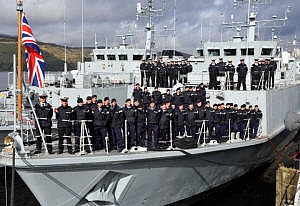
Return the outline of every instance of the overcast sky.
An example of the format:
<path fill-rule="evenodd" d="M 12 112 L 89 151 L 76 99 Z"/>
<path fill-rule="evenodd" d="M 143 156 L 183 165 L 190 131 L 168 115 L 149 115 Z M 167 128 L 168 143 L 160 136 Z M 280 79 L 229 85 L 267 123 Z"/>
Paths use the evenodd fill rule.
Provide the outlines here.
<path fill-rule="evenodd" d="M 204 41 L 219 41 L 222 33 L 223 39 L 228 39 L 232 34 L 228 29 L 222 30 L 221 23 L 225 17 L 226 22 L 230 21 L 233 13 L 233 21 L 245 21 L 248 8 L 244 5 L 239 5 L 237 10 L 233 8 L 233 0 L 176 0 L 176 48 L 179 50 L 192 50 L 198 46 L 201 39 Z M 145 32 L 144 32 L 145 18 L 136 22 L 136 6 L 137 0 L 84 0 L 84 46 L 93 46 L 95 34 L 99 45 L 105 45 L 105 41 L 110 45 L 118 45 L 119 39 L 115 35 L 126 33 L 130 33 L 135 35 L 135 37 L 129 38 L 128 42 L 139 47 L 144 47 Z M 81 46 L 81 0 L 24 0 L 24 10 L 30 23 L 36 38 L 40 41 L 60 44 L 64 43 L 63 27 L 64 23 L 64 15 L 66 18 L 66 42 L 68 46 Z M 268 4 L 258 9 L 258 19 L 271 19 L 274 14 L 279 18 L 284 17 L 287 7 L 291 6 L 290 12 L 287 14 L 289 19 L 284 28 L 276 28 L 275 33 L 285 42 L 292 41 L 296 33 L 300 39 L 299 19 L 300 21 L 300 0 L 264 0 Z M 172 32 L 162 31 L 163 26 L 167 26 L 169 30 L 173 29 L 174 0 L 165 0 L 166 4 L 164 15 L 155 19 L 156 29 L 160 36 L 156 41 L 156 46 L 163 48 L 173 48 L 173 40 L 169 36 Z M 17 17 L 15 7 L 15 1 L 11 0 L 0 0 L 1 4 L 0 10 L 1 18 L 0 22 L 3 34 L 16 35 L 17 31 Z M 260 25 L 259 34 L 260 38 L 267 39 L 271 39 L 271 30 L 270 25 Z M 155 0 L 155 8 L 163 7 L 162 0 Z M 146 5 L 146 0 L 141 0 L 142 5 Z M 202 33 L 200 32 L 202 24 Z"/>

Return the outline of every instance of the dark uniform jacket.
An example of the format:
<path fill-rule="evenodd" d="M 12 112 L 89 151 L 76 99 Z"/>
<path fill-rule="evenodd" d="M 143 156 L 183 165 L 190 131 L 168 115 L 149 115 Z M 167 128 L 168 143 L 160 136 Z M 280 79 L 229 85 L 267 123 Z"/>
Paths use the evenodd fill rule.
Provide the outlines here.
<path fill-rule="evenodd" d="M 106 110 L 108 109 L 102 107 L 101 109 L 97 108 L 92 110 L 93 118 L 93 123 L 94 127 L 106 127 L 109 121 L 110 115 L 109 110 Z"/>
<path fill-rule="evenodd" d="M 224 62 L 220 62 L 218 63 L 217 64 L 218 76 L 225 76 L 225 69 L 226 63 Z"/>
<path fill-rule="evenodd" d="M 174 126 L 177 127 L 183 127 L 185 124 L 185 120 L 187 115 L 186 110 L 180 110 L 178 109 L 174 111 Z"/>
<path fill-rule="evenodd" d="M 170 124 L 171 114 L 167 111 L 169 110 L 162 110 L 160 116 L 159 125 L 159 129 L 168 129 Z"/>
<path fill-rule="evenodd" d="M 70 106 L 66 106 L 66 107 L 61 106 L 57 108 L 56 113 L 56 118 L 58 122 L 57 125 L 58 128 L 71 127 L 72 125 L 71 121 L 72 109 Z"/>
<path fill-rule="evenodd" d="M 179 96 L 177 93 L 174 93 L 173 96 L 173 103 L 174 105 L 179 106 L 179 105 L 184 103 L 184 99 L 182 94 L 180 92 Z"/>
<path fill-rule="evenodd" d="M 154 125 L 158 125 L 160 117 L 161 110 L 154 109 L 148 108 L 147 111 L 147 121 L 148 125 L 150 124 Z"/>
<path fill-rule="evenodd" d="M 155 102 L 155 104 L 161 104 L 162 102 L 162 96 L 160 91 L 153 91 L 152 94 L 152 98 Z"/>
<path fill-rule="evenodd" d="M 188 109 L 186 113 L 187 113 L 186 118 L 186 125 L 190 127 L 195 126 L 196 126 L 196 122 L 198 114 L 197 110 L 193 109 L 193 110 Z"/>
<path fill-rule="evenodd" d="M 136 88 L 135 88 L 132 95 L 134 99 L 134 100 L 138 100 L 141 101 L 142 99 L 142 93 L 143 93 L 142 89 L 137 90 Z"/>
<path fill-rule="evenodd" d="M 122 108 L 120 108 L 117 104 L 115 107 L 111 107 L 110 111 L 111 127 L 112 128 L 122 128 L 124 120 L 124 116 Z"/>
<path fill-rule="evenodd" d="M 82 124 L 78 121 L 75 120 L 79 120 L 88 120 L 89 116 L 90 118 L 90 113 L 91 113 L 89 109 L 89 108 L 84 105 L 82 106 L 78 106 L 74 107 L 72 115 L 72 119 L 76 121 L 74 122 L 74 126 L 79 126 Z"/>
<path fill-rule="evenodd" d="M 148 105 L 149 105 L 151 101 L 151 96 L 150 92 L 143 92 L 141 95 L 141 99 L 142 97 L 141 102 Z"/>
<path fill-rule="evenodd" d="M 248 72 L 248 68 L 246 64 L 239 64 L 237 67 L 238 78 L 246 78 L 247 72 Z"/>
<path fill-rule="evenodd" d="M 144 127 L 146 122 L 146 113 L 144 109 L 137 109 L 136 116 L 136 121 L 137 127 Z"/>
<path fill-rule="evenodd" d="M 131 106 L 132 107 L 128 107 L 126 105 L 123 109 L 125 120 L 127 120 L 128 123 L 133 123 L 134 125 L 136 121 L 137 111 L 137 110 Z"/>
<path fill-rule="evenodd" d="M 53 111 L 52 107 L 49 103 L 45 102 L 43 107 L 40 102 L 35 105 L 35 110 L 39 123 L 41 127 L 51 127 L 52 125 L 52 121 L 51 119 L 53 115 Z"/>

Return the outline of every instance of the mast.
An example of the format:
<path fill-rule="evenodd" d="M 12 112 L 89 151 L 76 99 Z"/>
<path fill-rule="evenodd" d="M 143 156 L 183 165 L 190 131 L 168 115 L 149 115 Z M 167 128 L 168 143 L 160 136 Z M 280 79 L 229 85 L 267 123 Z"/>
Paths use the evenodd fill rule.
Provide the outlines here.
<path fill-rule="evenodd" d="M 66 37 L 66 4 L 65 0 L 64 1 L 64 29 L 63 27 L 64 31 L 64 72 L 66 75 L 67 71 L 67 52 Z"/>
<path fill-rule="evenodd" d="M 84 43 L 84 0 L 82 0 L 82 15 L 81 22 L 82 20 L 81 24 L 82 23 L 81 40 L 81 61 L 83 64 L 84 60 L 84 53 L 83 49 Z"/>
<path fill-rule="evenodd" d="M 16 9 L 18 13 L 18 62 L 17 66 L 18 68 L 18 87 L 17 85 L 18 93 L 18 119 L 20 122 L 21 118 L 22 100 L 22 73 L 23 75 L 22 66 L 22 33 L 21 24 L 23 9 L 23 1 L 21 0 L 17 0 L 17 4 Z"/>

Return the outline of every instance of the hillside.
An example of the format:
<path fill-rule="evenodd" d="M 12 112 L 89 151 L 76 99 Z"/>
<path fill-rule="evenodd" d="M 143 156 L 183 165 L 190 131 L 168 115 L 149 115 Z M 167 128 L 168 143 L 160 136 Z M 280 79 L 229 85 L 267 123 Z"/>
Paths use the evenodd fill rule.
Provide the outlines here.
<path fill-rule="evenodd" d="M 59 45 L 51 44 L 47 43 L 39 42 L 39 45 L 42 51 L 46 64 L 46 71 L 62 71 L 64 62 L 64 47 Z M 17 38 L 4 35 L 0 35 L 0 71 L 12 71 L 13 59 L 13 54 L 17 54 Z M 67 56 L 68 70 L 75 69 L 77 64 L 77 62 L 81 60 L 81 48 L 77 48 L 67 47 Z M 89 53 L 91 52 L 91 48 L 84 48 L 84 54 L 85 58 L 89 57 Z"/>

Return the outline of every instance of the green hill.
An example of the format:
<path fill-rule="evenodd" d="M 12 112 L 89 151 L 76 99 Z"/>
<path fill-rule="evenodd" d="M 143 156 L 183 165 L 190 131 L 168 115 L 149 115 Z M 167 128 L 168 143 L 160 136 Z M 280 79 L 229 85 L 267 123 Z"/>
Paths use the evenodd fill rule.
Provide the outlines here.
<path fill-rule="evenodd" d="M 39 45 L 42 51 L 46 65 L 46 71 L 62 71 L 64 63 L 64 47 L 59 45 L 40 42 L 39 41 Z M 0 35 L 0 71 L 12 71 L 13 63 L 13 54 L 17 54 L 17 39 L 18 38 L 4 35 Z M 67 48 L 67 56 L 68 70 L 74 69 L 76 68 L 77 62 L 81 60 L 81 48 L 75 48 L 69 47 L 71 48 Z M 86 60 L 92 48 L 84 48 L 84 55 Z M 23 54 L 24 64 L 23 64 L 26 69 L 25 62 L 25 58 Z"/>

